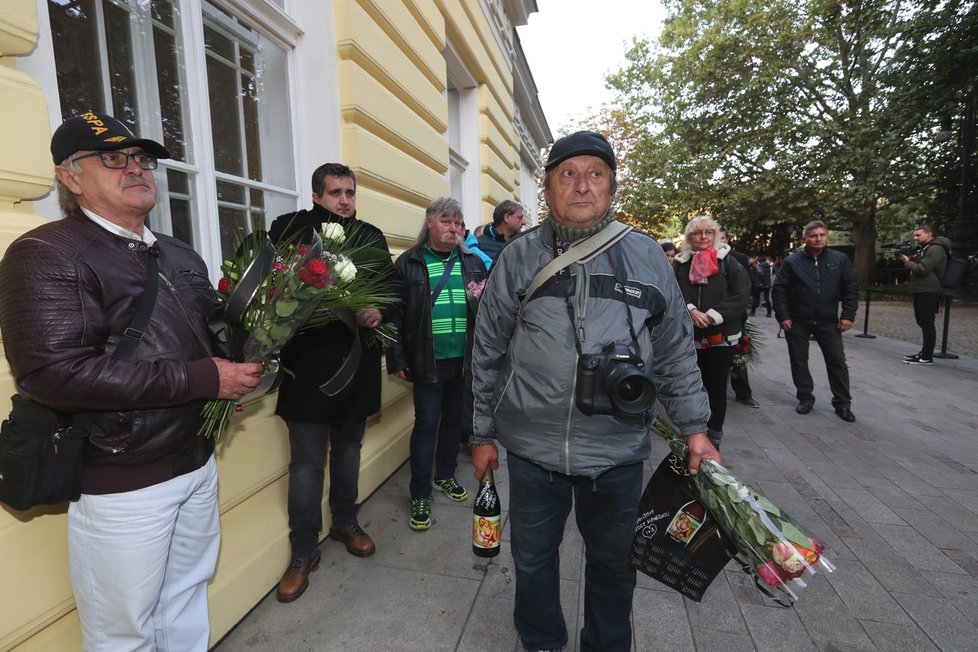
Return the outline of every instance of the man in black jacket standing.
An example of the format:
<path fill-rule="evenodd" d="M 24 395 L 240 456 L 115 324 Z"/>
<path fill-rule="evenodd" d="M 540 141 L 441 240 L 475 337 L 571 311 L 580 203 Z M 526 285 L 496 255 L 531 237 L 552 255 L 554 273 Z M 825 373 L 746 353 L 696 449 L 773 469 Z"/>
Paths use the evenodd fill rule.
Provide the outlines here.
<path fill-rule="evenodd" d="M 828 233 L 826 225 L 820 221 L 812 221 L 803 230 L 804 248 L 789 257 L 784 263 L 774 283 L 772 292 L 776 318 L 784 331 L 798 403 L 796 413 L 809 414 L 815 401 L 813 381 L 808 367 L 809 337 L 814 336 L 822 351 L 833 396 L 832 403 L 836 413 L 843 421 L 856 421 L 852 412 L 848 369 L 841 335 L 852 327 L 858 304 L 858 286 L 851 262 L 845 254 L 828 248 Z M 840 300 L 842 305 L 841 318 L 839 312 Z"/>
<path fill-rule="evenodd" d="M 288 506 L 292 558 L 278 586 L 278 601 L 290 602 L 300 597 L 307 587 L 309 574 L 319 567 L 319 534 L 322 529 L 322 501 L 327 444 L 330 450 L 330 488 L 329 501 L 332 518 L 329 536 L 345 544 L 349 554 L 365 557 L 375 553 L 375 544 L 357 522 L 358 507 L 357 503 L 361 445 L 365 430 L 365 420 L 380 409 L 381 376 L 379 349 L 363 346 L 359 365 L 353 378 L 343 390 L 330 397 L 319 389 L 344 363 L 354 343 L 351 331 L 342 323 L 338 321 L 297 335 L 282 352 L 282 365 L 289 370 L 278 393 L 277 412 L 288 424 L 291 452 Z M 319 232 L 326 223 L 339 223 L 353 244 L 381 249 L 390 253 L 381 229 L 356 218 L 356 181 L 354 172 L 343 164 L 327 163 L 316 169 L 312 177 L 312 209 L 279 216 L 269 228 L 269 237 L 274 241 L 295 235 L 307 227 Z M 355 318 L 360 329 L 374 329 L 391 317 L 392 305 L 359 310 Z"/>
<path fill-rule="evenodd" d="M 403 305 L 403 318 L 399 319 L 397 340 L 387 352 L 387 371 L 414 384 L 415 422 L 410 441 L 410 489 L 411 507 L 409 526 L 416 531 L 428 530 L 432 524 L 430 503 L 433 485 L 455 502 L 465 501 L 469 494 L 455 479 L 459 440 L 464 427 L 463 418 L 472 399 L 467 387 L 472 382 L 466 371 L 471 356 L 472 336 L 478 298 L 488 274 L 481 259 L 462 245 L 465 230 L 459 201 L 442 196 L 428 205 L 417 243 L 398 258 L 394 266 Z"/>

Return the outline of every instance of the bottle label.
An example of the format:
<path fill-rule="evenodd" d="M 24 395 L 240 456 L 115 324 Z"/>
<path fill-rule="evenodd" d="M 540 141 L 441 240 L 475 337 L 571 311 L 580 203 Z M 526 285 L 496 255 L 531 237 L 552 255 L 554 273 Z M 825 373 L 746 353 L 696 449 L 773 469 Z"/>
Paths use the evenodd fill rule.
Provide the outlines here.
<path fill-rule="evenodd" d="M 702 505 L 695 501 L 690 501 L 684 505 L 675 515 L 667 529 L 668 534 L 679 543 L 688 544 L 698 530 L 702 526 L 704 519 L 704 511 Z"/>
<path fill-rule="evenodd" d="M 472 535 L 473 545 L 479 548 L 486 549 L 493 549 L 499 547 L 501 535 L 501 516 L 485 516 L 473 515 L 473 530 Z"/>

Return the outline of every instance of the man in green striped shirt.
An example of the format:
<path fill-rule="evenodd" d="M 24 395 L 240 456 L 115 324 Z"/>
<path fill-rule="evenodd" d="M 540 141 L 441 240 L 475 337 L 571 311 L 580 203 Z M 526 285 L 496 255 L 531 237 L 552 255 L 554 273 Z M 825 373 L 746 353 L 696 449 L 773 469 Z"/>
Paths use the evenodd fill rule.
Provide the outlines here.
<path fill-rule="evenodd" d="M 396 319 L 399 335 L 387 354 L 388 372 L 414 384 L 415 422 L 411 437 L 410 527 L 421 532 L 431 526 L 431 497 L 433 484 L 452 501 L 465 501 L 469 494 L 455 479 L 459 439 L 462 431 L 466 400 L 471 400 L 471 393 L 464 390 L 471 381 L 466 369 L 471 354 L 472 334 L 478 297 L 488 274 L 482 259 L 461 244 L 465 232 L 460 204 L 454 199 L 443 197 L 435 200 L 427 208 L 424 222 L 416 244 L 401 255 L 394 265 L 401 296 L 401 314 Z"/>

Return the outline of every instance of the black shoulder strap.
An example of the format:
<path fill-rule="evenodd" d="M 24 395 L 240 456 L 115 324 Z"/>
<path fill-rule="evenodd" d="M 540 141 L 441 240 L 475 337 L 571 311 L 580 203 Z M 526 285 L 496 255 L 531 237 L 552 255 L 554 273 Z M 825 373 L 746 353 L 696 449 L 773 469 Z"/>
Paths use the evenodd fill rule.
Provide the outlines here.
<path fill-rule="evenodd" d="M 155 245 L 150 248 L 150 256 L 147 268 L 147 278 L 145 287 L 138 304 L 134 315 L 129 325 L 125 330 L 111 357 L 118 360 L 124 360 L 130 357 L 143 337 L 143 332 L 148 323 L 155 304 L 159 285 L 158 270 L 158 260 L 160 253 L 159 247 Z"/>
<path fill-rule="evenodd" d="M 440 293 L 448 282 L 451 273 L 458 256 L 450 257 L 449 260 L 445 261 L 445 268 L 436 286 L 431 293 L 431 305 L 434 306 Z"/>

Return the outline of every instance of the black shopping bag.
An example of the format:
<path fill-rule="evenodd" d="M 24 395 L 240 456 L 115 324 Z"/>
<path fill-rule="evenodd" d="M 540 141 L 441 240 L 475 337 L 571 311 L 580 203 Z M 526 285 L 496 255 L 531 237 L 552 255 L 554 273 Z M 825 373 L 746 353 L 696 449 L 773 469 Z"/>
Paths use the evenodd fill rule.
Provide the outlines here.
<path fill-rule="evenodd" d="M 647 485 L 641 498 L 630 557 L 630 565 L 697 602 L 701 600 L 707 588 L 732 556 L 731 547 L 715 520 L 698 499 L 699 494 L 688 472 L 685 461 L 674 453 L 670 453 L 660 464 Z"/>

